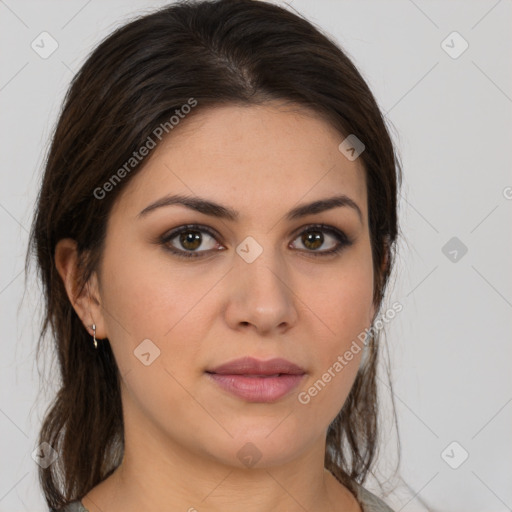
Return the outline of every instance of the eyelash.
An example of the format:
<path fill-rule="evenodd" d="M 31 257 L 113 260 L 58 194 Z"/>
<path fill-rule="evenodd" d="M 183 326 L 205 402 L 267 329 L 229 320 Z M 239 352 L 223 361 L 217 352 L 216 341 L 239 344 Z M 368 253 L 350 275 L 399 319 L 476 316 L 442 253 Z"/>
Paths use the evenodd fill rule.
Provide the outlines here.
<path fill-rule="evenodd" d="M 182 233 L 190 231 L 194 231 L 205 232 L 213 238 L 217 240 L 217 234 L 212 230 L 205 226 L 194 224 L 190 224 L 179 227 L 164 235 L 158 239 L 158 243 L 164 246 L 164 248 L 179 257 L 190 258 L 204 257 L 203 253 L 207 253 L 211 251 L 183 251 L 169 245 L 169 242 Z M 333 249 L 322 251 L 306 250 L 301 252 L 307 252 L 319 257 L 328 256 L 339 253 L 346 247 L 352 245 L 353 241 L 343 232 L 334 227 L 321 224 L 314 224 L 306 226 L 306 228 L 299 232 L 296 238 L 304 233 L 315 230 L 325 232 L 332 236 L 338 240 L 338 245 Z"/>

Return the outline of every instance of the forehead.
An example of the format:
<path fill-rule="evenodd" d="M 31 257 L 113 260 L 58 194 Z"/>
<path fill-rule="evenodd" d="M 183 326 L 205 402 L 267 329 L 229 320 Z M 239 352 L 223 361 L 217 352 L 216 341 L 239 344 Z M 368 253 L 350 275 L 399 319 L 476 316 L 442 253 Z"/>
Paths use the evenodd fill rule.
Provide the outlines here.
<path fill-rule="evenodd" d="M 351 161 L 337 148 L 345 137 L 315 112 L 295 106 L 274 104 L 253 106 L 231 105 L 200 109 L 188 118 L 184 118 L 162 141 L 143 162 L 144 166 L 129 182 L 118 200 L 118 208 L 134 216 L 150 202 L 168 193 L 181 193 L 213 198 L 240 211 L 242 219 L 245 211 L 263 215 L 265 208 L 273 215 L 281 208 L 292 207 L 300 202 L 311 201 L 338 193 L 346 194 L 358 203 L 365 216 L 367 211 L 365 170 L 361 158 Z"/>

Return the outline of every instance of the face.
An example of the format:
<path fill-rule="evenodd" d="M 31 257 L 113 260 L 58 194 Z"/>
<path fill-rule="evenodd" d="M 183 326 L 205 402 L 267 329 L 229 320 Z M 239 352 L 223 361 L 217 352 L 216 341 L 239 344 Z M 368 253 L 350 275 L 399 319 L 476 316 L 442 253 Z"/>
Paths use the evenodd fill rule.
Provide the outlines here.
<path fill-rule="evenodd" d="M 373 278 L 365 174 L 360 158 L 350 162 L 337 148 L 344 137 L 315 114 L 268 104 L 261 106 L 232 106 L 207 109 L 186 120 L 152 153 L 144 168 L 126 186 L 111 212 L 96 291 L 102 307 L 89 310 L 97 326 L 97 337 L 109 339 L 122 377 L 123 409 L 131 424 L 193 454 L 230 465 L 243 465 L 240 449 L 257 452 L 261 467 L 284 463 L 325 437 L 327 428 L 342 407 L 356 376 L 362 353 L 359 335 L 370 326 L 374 311 L 372 302 Z M 265 377 L 219 378 L 206 373 L 222 364 L 247 355 L 262 361 L 282 357 L 303 369 L 302 377 L 275 377 L 263 384 Z M 200 203 L 199 211 L 191 205 L 154 203 L 174 195 L 215 203 L 223 208 Z M 300 208 L 336 196 L 345 196 L 328 210 Z M 222 386 L 222 381 L 243 390 L 237 394 Z M 359 350 L 345 356 L 356 340 Z"/>

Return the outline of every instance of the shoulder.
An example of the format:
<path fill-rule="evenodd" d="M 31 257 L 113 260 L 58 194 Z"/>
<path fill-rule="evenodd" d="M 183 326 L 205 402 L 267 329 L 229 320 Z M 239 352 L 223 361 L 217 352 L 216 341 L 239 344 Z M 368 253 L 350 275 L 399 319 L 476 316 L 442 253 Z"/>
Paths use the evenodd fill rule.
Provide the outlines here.
<path fill-rule="evenodd" d="M 357 498 L 361 505 L 364 512 L 394 512 L 384 501 L 360 485 L 356 483 Z"/>
<path fill-rule="evenodd" d="M 77 500 L 69 503 L 62 508 L 59 509 L 54 512 L 88 512 L 88 510 L 83 506 L 81 502 Z"/>

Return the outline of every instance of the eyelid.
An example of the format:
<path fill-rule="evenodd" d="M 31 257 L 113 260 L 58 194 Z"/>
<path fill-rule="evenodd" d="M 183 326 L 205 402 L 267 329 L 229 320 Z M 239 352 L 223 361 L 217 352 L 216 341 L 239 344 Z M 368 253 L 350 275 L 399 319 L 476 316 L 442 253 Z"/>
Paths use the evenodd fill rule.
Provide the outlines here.
<path fill-rule="evenodd" d="M 200 251 L 185 251 L 169 246 L 169 242 L 181 233 L 188 230 L 193 231 L 205 232 L 214 239 L 222 246 L 222 238 L 218 232 L 208 226 L 200 224 L 184 224 L 173 229 L 167 232 L 156 240 L 156 243 L 163 245 L 165 249 L 179 257 L 188 258 L 206 257 L 210 253 L 227 249 L 212 249 Z M 303 249 L 297 249 L 299 252 L 308 254 L 317 257 L 333 255 L 340 252 L 345 248 L 353 244 L 354 240 L 350 237 L 342 230 L 333 226 L 320 223 L 309 223 L 298 228 L 289 236 L 293 237 L 291 244 L 301 233 L 317 229 L 320 231 L 326 232 L 335 238 L 338 243 L 334 249 L 319 251 Z"/>
<path fill-rule="evenodd" d="M 205 232 L 219 243 L 222 245 L 220 241 L 222 238 L 218 232 L 211 227 L 200 224 L 184 224 L 170 230 L 160 237 L 158 238 L 156 242 L 166 246 L 170 241 L 183 232 L 190 231 L 194 231 Z M 213 250 L 193 251 L 181 251 L 175 248 L 169 249 L 170 251 L 178 253 L 185 252 L 189 254 L 199 253 L 197 254 L 206 253 Z"/>
<path fill-rule="evenodd" d="M 352 242 L 352 239 L 342 230 L 334 226 L 320 223 L 311 223 L 305 225 L 301 227 L 297 230 L 293 232 L 291 236 L 296 237 L 302 233 L 308 231 L 312 231 L 317 228 L 319 231 L 326 232 L 336 238 L 340 238 L 347 243 Z M 316 252 L 314 251 L 308 251 L 311 252 Z"/>

